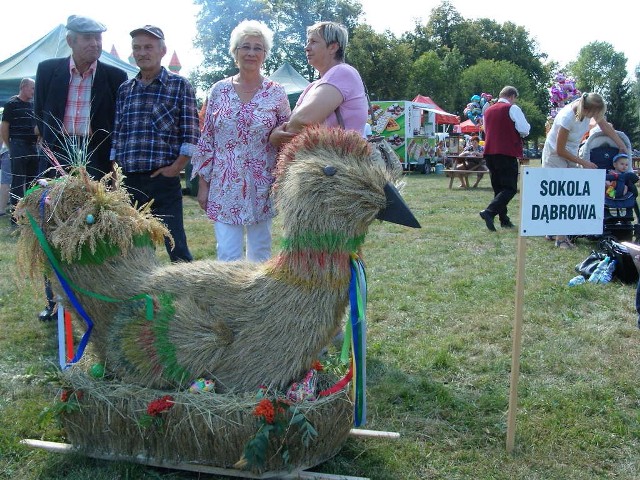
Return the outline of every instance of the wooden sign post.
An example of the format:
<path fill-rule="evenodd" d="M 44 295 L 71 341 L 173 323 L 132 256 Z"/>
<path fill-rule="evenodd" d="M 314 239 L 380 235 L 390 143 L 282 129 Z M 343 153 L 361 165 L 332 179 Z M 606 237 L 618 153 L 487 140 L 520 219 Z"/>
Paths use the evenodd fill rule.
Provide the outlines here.
<path fill-rule="evenodd" d="M 573 168 L 566 169 L 523 167 L 520 174 L 521 184 L 520 230 L 518 239 L 515 305 L 515 314 L 512 333 L 512 359 L 507 427 L 506 449 L 510 453 L 514 450 L 517 407 L 517 387 L 519 376 L 522 336 L 525 272 L 526 248 L 526 237 L 531 236 L 584 234 L 589 235 L 602 234 L 604 217 L 605 171 Z"/>

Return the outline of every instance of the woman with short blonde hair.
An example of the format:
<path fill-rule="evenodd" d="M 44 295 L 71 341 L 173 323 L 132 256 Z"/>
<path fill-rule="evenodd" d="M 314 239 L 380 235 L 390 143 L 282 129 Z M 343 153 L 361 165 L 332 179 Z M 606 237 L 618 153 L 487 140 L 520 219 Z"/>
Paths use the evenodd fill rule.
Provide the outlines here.
<path fill-rule="evenodd" d="M 234 28 L 230 36 L 229 51 L 238 68 L 238 73 L 214 84 L 207 99 L 201 138 L 192 160 L 193 170 L 192 177 L 199 176 L 198 193 L 197 197 L 200 206 L 214 223 L 218 260 L 229 261 L 244 259 L 257 262 L 265 261 L 270 257 L 272 240 L 271 231 L 272 219 L 276 214 L 271 195 L 271 186 L 274 180 L 273 170 L 276 162 L 276 148 L 268 142 L 270 132 L 289 118 L 290 110 L 287 96 L 282 86 L 264 77 L 261 72 L 262 66 L 272 47 L 273 33 L 264 23 L 253 20 L 244 20 Z"/>
<path fill-rule="evenodd" d="M 229 54 L 237 61 L 237 51 L 243 41 L 246 37 L 257 37 L 262 39 L 265 57 L 265 60 L 269 55 L 272 47 L 273 39 L 273 32 L 264 23 L 254 20 L 244 20 L 237 25 L 232 31 L 230 37 Z"/>
<path fill-rule="evenodd" d="M 308 63 L 318 71 L 320 78 L 309 84 L 300 96 L 289 121 L 273 131 L 269 142 L 279 147 L 289 141 L 307 126 L 321 124 L 331 127 L 338 127 L 359 132 L 364 138 L 364 130 L 368 115 L 368 104 L 361 76 L 355 68 L 345 62 L 345 51 L 348 41 L 348 33 L 345 27 L 334 22 L 319 22 L 307 28 L 307 42 L 304 48 Z"/>

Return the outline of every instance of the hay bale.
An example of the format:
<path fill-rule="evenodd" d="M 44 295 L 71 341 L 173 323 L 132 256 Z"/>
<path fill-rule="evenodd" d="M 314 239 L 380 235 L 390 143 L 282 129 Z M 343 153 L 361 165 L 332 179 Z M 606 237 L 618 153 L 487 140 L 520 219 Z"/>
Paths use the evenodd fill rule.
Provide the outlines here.
<path fill-rule="evenodd" d="M 258 423 L 253 411 L 257 403 L 255 395 L 244 395 L 180 392 L 149 389 L 116 381 L 96 380 L 74 367 L 61 374 L 66 387 L 82 393 L 78 410 L 62 413 L 61 418 L 68 440 L 82 452 L 90 454 L 116 454 L 131 457 L 142 456 L 171 463 L 188 462 L 230 469 L 241 459 L 244 447 L 257 431 Z M 282 440 L 271 436 L 265 464 L 252 470 L 257 473 L 285 470 L 289 468 L 307 468 L 323 462 L 337 454 L 346 440 L 352 423 L 353 405 L 346 392 L 342 391 L 314 401 L 299 402 L 299 409 L 319 433 L 308 447 L 304 446 L 299 432 L 292 426 Z M 149 403 L 163 396 L 170 392 L 175 401 L 174 406 L 162 414 L 162 425 L 153 425 L 145 428 L 140 424 Z M 326 386 L 335 379 L 323 374 L 319 381 Z M 282 458 L 283 444 L 288 448 L 289 458 L 288 465 Z"/>

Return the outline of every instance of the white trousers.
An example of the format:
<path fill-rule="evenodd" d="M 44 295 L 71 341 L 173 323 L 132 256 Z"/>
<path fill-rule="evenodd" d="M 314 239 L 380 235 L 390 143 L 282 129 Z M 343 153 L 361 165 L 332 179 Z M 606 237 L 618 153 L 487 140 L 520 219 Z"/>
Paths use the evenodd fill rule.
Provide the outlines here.
<path fill-rule="evenodd" d="M 217 259 L 223 261 L 230 261 L 239 260 L 244 258 L 245 243 L 245 230 L 246 232 L 246 259 L 255 262 L 262 262 L 270 258 L 271 254 L 271 246 L 272 240 L 271 236 L 272 218 L 265 221 L 250 225 L 232 225 L 218 222 L 214 222 L 214 231 L 217 243 Z"/>

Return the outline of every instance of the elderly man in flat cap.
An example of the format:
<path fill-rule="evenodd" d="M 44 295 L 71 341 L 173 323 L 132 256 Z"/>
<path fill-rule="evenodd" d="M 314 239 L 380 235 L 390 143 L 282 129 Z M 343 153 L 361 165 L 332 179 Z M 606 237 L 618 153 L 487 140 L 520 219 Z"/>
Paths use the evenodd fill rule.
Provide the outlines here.
<path fill-rule="evenodd" d="M 70 57 L 45 60 L 38 65 L 36 77 L 36 87 L 34 103 L 34 110 L 38 132 L 45 146 L 50 148 L 62 165 L 69 162 L 69 152 L 65 144 L 81 147 L 88 157 L 88 171 L 95 178 L 99 179 L 112 170 L 109 155 L 117 89 L 127 78 L 126 72 L 118 68 L 103 63 L 98 60 L 102 52 L 102 32 L 107 31 L 104 25 L 90 18 L 72 15 L 67 20 L 67 42 L 73 52 Z"/>
<path fill-rule="evenodd" d="M 51 151 L 62 165 L 71 163 L 74 149 L 84 153 L 87 164 L 87 172 L 98 180 L 113 169 L 109 157 L 115 109 L 115 101 L 118 88 L 127 78 L 126 71 L 103 63 L 98 60 L 102 52 L 102 33 L 107 29 L 104 25 L 90 18 L 72 15 L 67 22 L 67 42 L 72 51 L 71 57 L 50 59 L 40 62 L 37 69 L 34 108 L 37 133 L 41 138 L 43 148 Z M 47 307 L 39 314 L 40 320 L 52 320 L 56 304 L 46 281 Z M 54 176 L 50 161 L 42 158 L 40 168 L 42 176 Z"/>
<path fill-rule="evenodd" d="M 170 72 L 160 64 L 167 51 L 164 34 L 160 28 L 149 24 L 130 32 L 132 39 L 132 54 L 140 70 L 138 75 L 121 85 L 118 91 L 111 159 L 120 165 L 125 175 L 124 182 L 134 201 L 143 204 L 153 200 L 151 212 L 162 219 L 172 235 L 175 245 L 173 250 L 167 240 L 166 247 L 171 261 L 191 261 L 192 257 L 188 247 L 183 222 L 182 193 L 179 174 L 190 160 L 195 149 L 200 133 L 194 89 L 186 79 Z"/>

